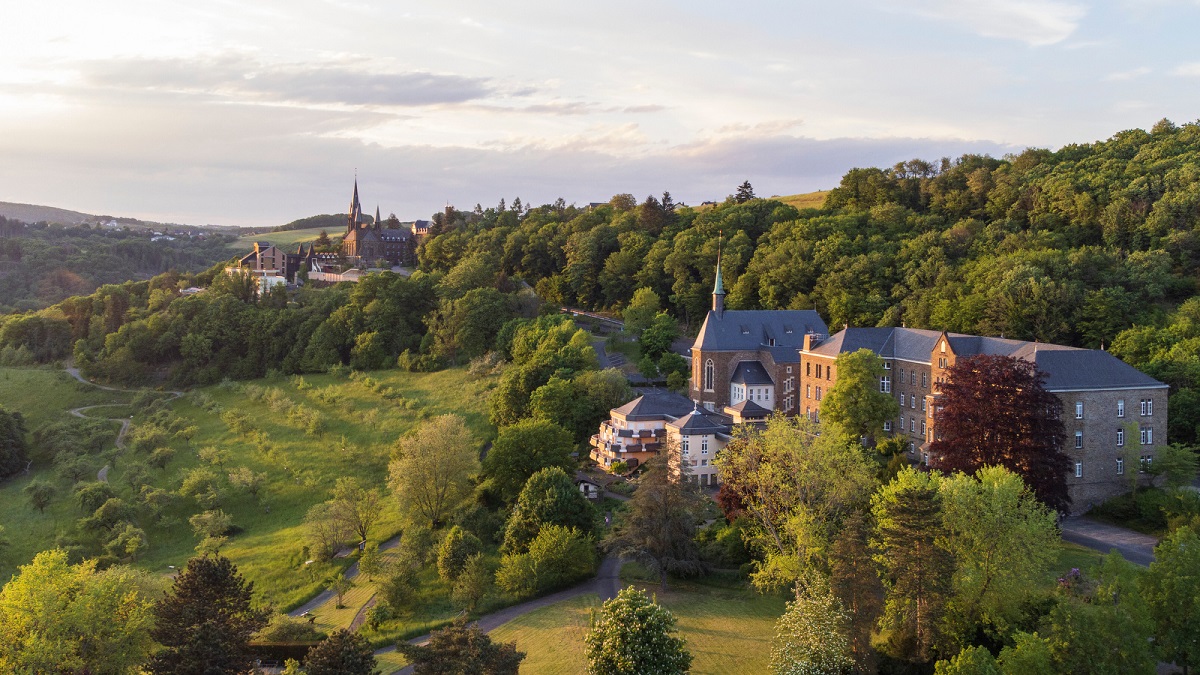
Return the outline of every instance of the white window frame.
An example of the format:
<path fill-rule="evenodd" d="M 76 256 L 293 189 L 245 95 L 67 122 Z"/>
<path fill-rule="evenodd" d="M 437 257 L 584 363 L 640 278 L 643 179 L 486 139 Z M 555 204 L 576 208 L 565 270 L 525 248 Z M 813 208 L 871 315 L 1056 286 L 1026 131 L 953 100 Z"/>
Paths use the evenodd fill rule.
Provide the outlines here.
<path fill-rule="evenodd" d="M 891 432 L 892 430 L 892 421 L 888 420 L 884 422 L 883 426 L 883 430 L 886 432 Z"/>
<path fill-rule="evenodd" d="M 1084 405 L 1082 401 L 1077 401 L 1075 404 L 1075 419 L 1084 419 Z"/>
<path fill-rule="evenodd" d="M 1075 462 L 1075 477 L 1080 479 L 1083 475 L 1083 462 Z"/>
<path fill-rule="evenodd" d="M 1116 433 L 1117 437 L 1117 441 L 1116 443 L 1117 447 L 1123 447 L 1125 443 L 1125 432 L 1123 428 L 1117 428 Z"/>
<path fill-rule="evenodd" d="M 1117 458 L 1116 461 L 1117 465 L 1117 469 L 1116 471 L 1117 475 L 1124 475 L 1124 462 L 1122 458 Z"/>
<path fill-rule="evenodd" d="M 1075 448 L 1080 450 L 1083 446 L 1083 431 L 1075 431 Z"/>
<path fill-rule="evenodd" d="M 891 381 L 890 377 L 885 375 L 881 377 L 880 382 L 880 393 L 891 393 Z"/>
<path fill-rule="evenodd" d="M 1124 418 L 1125 414 L 1125 403 L 1124 399 L 1119 399 L 1117 402 L 1117 418 Z"/>

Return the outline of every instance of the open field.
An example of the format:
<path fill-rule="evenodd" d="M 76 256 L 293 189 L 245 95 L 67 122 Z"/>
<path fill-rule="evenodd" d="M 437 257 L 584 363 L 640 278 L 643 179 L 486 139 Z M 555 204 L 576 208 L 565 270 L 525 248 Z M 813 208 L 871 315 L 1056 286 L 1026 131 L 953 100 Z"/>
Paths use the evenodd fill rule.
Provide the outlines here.
<path fill-rule="evenodd" d="M 322 229 L 326 229 L 330 237 L 340 236 L 343 232 L 330 230 L 326 228 L 311 228 L 277 232 L 270 232 L 254 235 L 244 235 L 239 237 L 230 244 L 231 249 L 250 251 L 253 247 L 254 242 L 258 241 L 269 242 L 281 248 L 294 247 L 303 242 L 309 242 L 316 239 Z"/>
<path fill-rule="evenodd" d="M 768 672 L 769 650 L 775 622 L 783 612 L 785 602 L 782 597 L 760 595 L 745 586 L 728 587 L 680 581 L 674 583 L 668 593 L 656 595 L 657 601 L 675 614 L 680 636 L 684 638 L 694 658 L 691 673 L 731 674 Z M 520 671 L 534 675 L 565 675 L 583 672 L 585 668 L 583 639 L 589 628 L 591 612 L 601 606 L 597 595 L 587 595 L 541 609 L 519 618 L 493 631 L 491 635 L 494 640 L 506 642 L 516 641 L 518 649 L 527 653 Z M 652 595 L 658 593 L 657 585 L 636 584 Z"/>
<path fill-rule="evenodd" d="M 241 530 L 221 548 L 268 602 L 283 610 L 297 605 L 325 586 L 325 579 L 349 562 L 306 565 L 303 518 L 310 506 L 328 498 L 336 479 L 348 475 L 384 489 L 390 449 L 395 440 L 425 418 L 446 413 L 461 414 L 481 445 L 494 435 L 485 415 L 486 392 L 494 380 L 470 378 L 462 368 L 427 374 L 383 371 L 353 378 L 340 375 L 315 375 L 300 379 L 274 377 L 243 384 L 231 383 L 203 388 L 169 404 L 185 425 L 196 427 L 192 441 L 171 440 L 176 455 L 164 469 L 151 469 L 151 484 L 167 490 L 178 490 L 183 472 L 203 465 L 198 450 L 211 446 L 228 451 L 228 458 L 211 468 L 221 476 L 242 466 L 265 475 L 264 487 L 256 498 L 224 484 L 219 505 Z M 31 477 L 19 477 L 0 487 L 0 511 L 11 545 L 0 554 L 0 574 L 5 578 L 39 551 L 53 546 L 57 535 L 67 533 L 81 514 L 72 497 L 72 485 L 43 461 Z M 3 369 L 0 373 L 0 398 L 11 408 L 31 412 L 31 430 L 42 422 L 66 418 L 66 408 L 105 402 L 125 402 L 129 395 L 83 390 L 55 371 Z M 150 548 L 135 561 L 138 566 L 164 574 L 187 561 L 197 542 L 186 519 L 202 509 L 189 498 L 165 510 L 166 519 L 154 524 L 139 514 L 137 525 L 145 530 Z M 146 459 L 131 448 L 122 454 L 113 449 L 95 461 L 97 467 L 110 462 L 109 480 L 121 498 L 134 504 L 135 497 L 125 481 L 126 472 Z M 20 490 L 34 477 L 51 481 L 59 492 L 44 515 L 30 508 Z M 394 536 L 400 529 L 399 516 L 390 497 L 370 538 L 377 543 Z M 320 419 L 319 429 L 310 434 L 286 413 L 300 408 Z M 234 410 L 245 415 L 250 429 L 235 434 L 220 413 Z"/>
<path fill-rule="evenodd" d="M 799 209 L 813 208 L 818 209 L 822 208 L 829 191 L 825 190 L 808 193 L 779 197 L 778 200 L 795 207 Z"/>

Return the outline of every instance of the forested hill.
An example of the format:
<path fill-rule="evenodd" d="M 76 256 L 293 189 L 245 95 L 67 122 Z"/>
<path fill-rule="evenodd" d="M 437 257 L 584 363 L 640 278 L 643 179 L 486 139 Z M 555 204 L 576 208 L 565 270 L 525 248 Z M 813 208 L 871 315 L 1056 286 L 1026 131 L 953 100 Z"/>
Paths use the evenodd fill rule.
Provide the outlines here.
<path fill-rule="evenodd" d="M 74 352 L 96 376 L 119 378 L 171 368 L 179 381 L 207 381 L 222 374 L 251 378 L 272 368 L 292 372 L 324 368 L 337 361 L 371 368 L 393 363 L 402 351 L 450 362 L 492 349 L 497 329 L 520 311 L 517 278 L 531 284 L 543 301 L 597 310 L 625 308 L 637 288 L 651 289 L 687 330 L 696 330 L 709 305 L 719 244 L 730 308 L 816 308 L 831 326 L 905 325 L 1113 349 L 1123 359 L 1172 384 L 1171 438 L 1195 443 L 1200 419 L 1200 299 L 1195 299 L 1200 265 L 1200 125 L 1160 122 L 1150 131 L 1130 130 L 1103 141 L 1050 151 L 1032 149 L 1005 159 L 971 155 L 934 162 L 915 160 L 886 169 L 853 169 L 820 207 L 800 210 L 779 201 L 754 198 L 749 184 L 723 203 L 702 211 L 674 204 L 668 194 L 639 202 L 627 194 L 590 209 L 556 203 L 527 209 L 517 199 L 510 205 L 434 214 L 432 234 L 419 247 L 420 274 L 326 294 L 303 293 L 290 304 L 278 297 L 255 306 L 246 286 L 223 280 L 207 297 L 171 298 L 173 283 L 113 289 L 70 301 L 40 315 L 8 318 L 0 327 L 0 346 L 50 360 Z"/>
<path fill-rule="evenodd" d="M 144 280 L 170 270 L 185 272 L 200 271 L 229 256 L 227 246 L 232 236 L 191 229 L 170 230 L 171 235 L 157 236 L 152 230 L 37 224 L 29 224 L 0 216 L 0 312 L 37 309 L 51 305 L 71 296 L 90 293 L 102 285 L 140 279 Z"/>

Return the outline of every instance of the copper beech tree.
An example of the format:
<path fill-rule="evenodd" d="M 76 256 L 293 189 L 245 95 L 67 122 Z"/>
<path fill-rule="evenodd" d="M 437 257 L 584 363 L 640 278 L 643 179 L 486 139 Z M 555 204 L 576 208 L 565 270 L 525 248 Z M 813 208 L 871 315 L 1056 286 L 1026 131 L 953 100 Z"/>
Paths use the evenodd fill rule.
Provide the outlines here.
<path fill-rule="evenodd" d="M 971 475 L 983 466 L 1003 466 L 1020 476 L 1044 504 L 1059 512 L 1068 512 L 1070 503 L 1066 482 L 1071 460 L 1061 450 L 1065 434 L 1061 418 L 1061 401 L 1045 389 L 1042 375 L 1032 363 L 1006 356 L 978 355 L 959 360 L 949 371 L 948 382 L 942 384 L 936 419 L 937 438 L 930 445 L 930 467 L 950 473 L 958 471 Z"/>

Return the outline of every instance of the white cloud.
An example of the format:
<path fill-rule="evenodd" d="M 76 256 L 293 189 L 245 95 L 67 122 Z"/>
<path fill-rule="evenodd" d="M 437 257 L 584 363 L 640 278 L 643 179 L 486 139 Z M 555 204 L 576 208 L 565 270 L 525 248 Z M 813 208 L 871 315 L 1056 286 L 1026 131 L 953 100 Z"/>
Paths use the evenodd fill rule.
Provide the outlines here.
<path fill-rule="evenodd" d="M 1148 67 L 1139 67 L 1137 68 L 1113 72 L 1103 78 L 1108 81 L 1126 81 L 1138 78 L 1146 75 L 1152 72 L 1152 69 Z"/>
<path fill-rule="evenodd" d="M 1182 64 L 1176 67 L 1173 71 L 1175 75 L 1191 77 L 1200 77 L 1200 62 L 1194 62 L 1192 63 Z"/>
<path fill-rule="evenodd" d="M 1058 43 L 1073 35 L 1087 10 L 1077 3 L 1053 0 L 910 0 L 902 3 L 892 3 L 892 7 L 955 23 L 983 36 L 1021 41 L 1036 47 Z"/>

